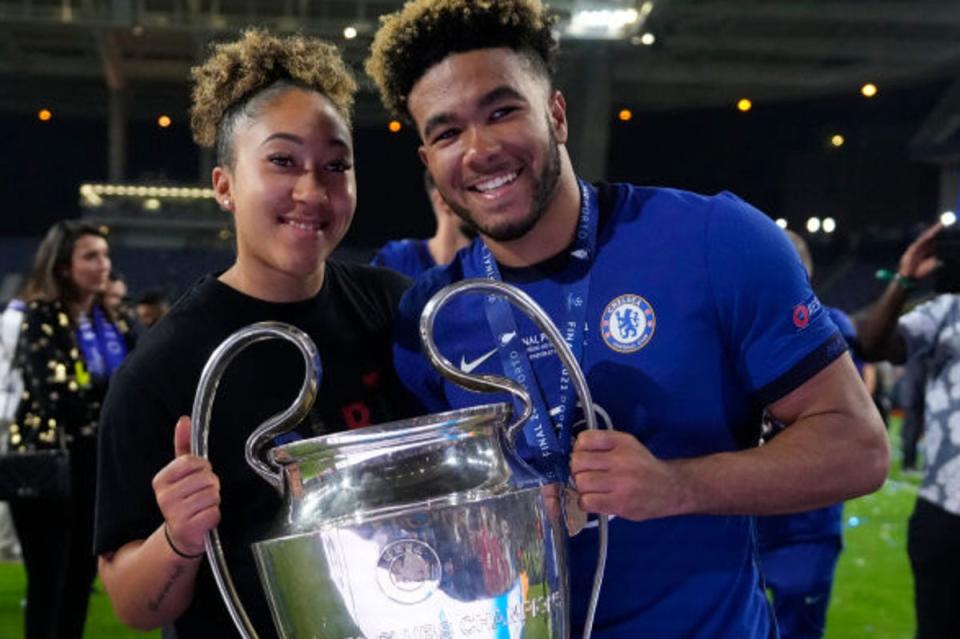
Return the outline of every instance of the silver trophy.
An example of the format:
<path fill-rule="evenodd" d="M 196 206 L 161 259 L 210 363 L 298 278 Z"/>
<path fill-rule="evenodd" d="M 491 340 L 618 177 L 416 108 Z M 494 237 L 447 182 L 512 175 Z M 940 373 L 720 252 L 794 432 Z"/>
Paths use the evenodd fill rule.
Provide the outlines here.
<path fill-rule="evenodd" d="M 567 344 L 543 310 L 525 292 L 494 280 L 465 280 L 442 289 L 425 305 L 420 324 L 421 339 L 432 364 L 449 380 L 477 392 L 505 392 L 520 400 L 524 410 L 514 419 L 511 405 L 495 403 L 293 442 L 267 449 L 274 437 L 292 429 L 307 414 L 316 396 L 321 366 L 316 348 L 306 333 L 286 324 L 266 322 L 245 327 L 229 337 L 213 353 L 203 370 L 193 408 L 192 453 L 207 458 L 210 414 L 217 386 L 232 357 L 254 342 L 277 337 L 294 343 L 304 356 L 307 374 L 295 403 L 259 426 L 246 441 L 246 463 L 283 496 L 285 503 L 270 537 L 251 545 L 278 634 L 287 639 L 567 639 L 569 598 L 565 539 L 567 532 L 567 488 L 548 481 L 518 457 L 513 443 L 533 409 L 524 387 L 502 376 L 464 374 L 437 351 L 431 335 L 436 313 L 454 296 L 467 290 L 504 296 L 527 314 L 548 336 L 570 374 L 590 429 L 597 425 L 586 380 Z M 235 590 L 215 527 L 205 539 L 205 550 L 221 594 L 242 638 L 258 637 Z M 583 637 L 589 639 L 605 561 L 607 520 L 601 517 L 598 564 Z"/>

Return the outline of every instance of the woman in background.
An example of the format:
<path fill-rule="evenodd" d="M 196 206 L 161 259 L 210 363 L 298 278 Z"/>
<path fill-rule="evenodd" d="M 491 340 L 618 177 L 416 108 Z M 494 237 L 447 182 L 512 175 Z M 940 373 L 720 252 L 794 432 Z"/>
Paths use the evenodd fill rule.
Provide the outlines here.
<path fill-rule="evenodd" d="M 110 376 L 129 350 L 127 323 L 118 319 L 101 303 L 111 269 L 107 239 L 101 228 L 81 221 L 61 221 L 51 228 L 38 248 L 24 297 L 27 304 L 15 360 L 24 380 L 24 392 L 14 420 L 8 427 L 8 446 L 10 451 L 67 448 L 70 454 L 70 497 L 58 498 L 25 498 L 11 503 L 11 512 L 20 541 L 27 578 L 25 633 L 27 639 L 81 639 L 97 563 L 92 554 L 96 467 L 96 435 L 100 408 Z"/>

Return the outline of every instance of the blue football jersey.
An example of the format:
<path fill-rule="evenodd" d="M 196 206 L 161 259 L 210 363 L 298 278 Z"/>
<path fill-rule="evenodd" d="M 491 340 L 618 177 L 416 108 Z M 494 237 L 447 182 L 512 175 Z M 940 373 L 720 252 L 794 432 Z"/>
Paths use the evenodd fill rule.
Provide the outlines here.
<path fill-rule="evenodd" d="M 423 272 L 436 265 L 434 260 L 428 249 L 427 240 L 421 239 L 405 239 L 387 242 L 371 259 L 370 265 L 385 267 L 399 272 L 411 278 L 415 278 Z"/>
<path fill-rule="evenodd" d="M 617 429 L 633 434 L 659 458 L 695 457 L 757 445 L 762 408 L 798 387 L 846 350 L 845 342 L 812 291 L 802 265 L 784 233 L 764 215 L 729 193 L 708 197 L 681 191 L 620 184 L 599 186 L 599 217 L 595 251 L 590 260 L 582 364 L 595 402 Z M 758 570 L 754 518 L 738 516 L 680 516 L 641 522 L 612 518 L 607 572 L 597 612 L 594 636 L 598 639 L 642 637 L 766 638 L 776 633 Z M 480 242 L 461 251 L 450 265 L 432 270 L 419 279 L 402 300 L 394 360 L 400 377 L 431 412 L 505 399 L 479 395 L 446 382 L 421 355 L 416 327 L 424 303 L 441 287 L 476 271 Z M 506 367 L 482 307 L 484 294 L 454 298 L 437 316 L 434 338 L 441 352 L 463 371 L 503 375 Z M 554 319 L 568 316 L 571 286 L 583 274 L 580 262 L 566 252 L 541 264 L 521 269 L 500 268 L 501 277 L 529 293 Z M 572 630 L 582 630 L 597 552 L 597 528 L 588 528 L 570 540 Z M 551 413 L 559 393 L 559 369 L 553 348 L 533 323 L 514 310 L 516 328 Z M 528 432 L 526 446 L 519 446 L 535 465 L 536 444 Z"/>

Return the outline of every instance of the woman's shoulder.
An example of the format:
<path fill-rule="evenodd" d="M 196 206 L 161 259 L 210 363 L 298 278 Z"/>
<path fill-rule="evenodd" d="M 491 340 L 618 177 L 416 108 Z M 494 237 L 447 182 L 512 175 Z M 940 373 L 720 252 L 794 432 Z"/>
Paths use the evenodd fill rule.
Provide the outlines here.
<path fill-rule="evenodd" d="M 66 317 L 66 309 L 63 303 L 59 300 L 50 300 L 37 298 L 26 303 L 25 317 L 36 317 L 55 316 L 63 313 Z"/>
<path fill-rule="evenodd" d="M 140 334 L 135 347 L 124 364 L 127 374 L 150 376 L 154 370 L 165 375 L 186 365 L 197 357 L 197 353 L 208 351 L 207 345 L 219 343 L 218 324 L 210 314 L 216 314 L 208 300 L 208 278 L 200 279 L 174 303 L 167 314 L 154 325 Z"/>
<path fill-rule="evenodd" d="M 36 299 L 28 302 L 22 320 L 22 328 L 21 335 L 26 338 L 49 337 L 56 335 L 64 335 L 71 328 L 71 321 L 64 304 L 57 300 Z"/>
<path fill-rule="evenodd" d="M 383 288 L 405 288 L 409 287 L 411 280 L 402 274 L 392 269 L 356 262 L 351 262 L 336 260 L 327 260 L 327 266 L 333 276 L 344 281 L 355 282 Z"/>
<path fill-rule="evenodd" d="M 411 286 L 411 281 L 405 276 L 390 269 L 358 263 L 328 260 L 327 264 L 330 285 L 329 293 L 343 295 L 357 303 L 379 306 L 385 305 L 391 309 L 396 308 L 402 295 Z"/>

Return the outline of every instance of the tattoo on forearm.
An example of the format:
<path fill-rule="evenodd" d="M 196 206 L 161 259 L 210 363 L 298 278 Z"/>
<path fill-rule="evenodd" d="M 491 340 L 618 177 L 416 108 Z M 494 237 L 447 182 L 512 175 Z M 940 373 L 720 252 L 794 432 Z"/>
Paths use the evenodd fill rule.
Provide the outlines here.
<path fill-rule="evenodd" d="M 147 607 L 152 612 L 157 612 L 172 589 L 175 583 L 185 572 L 184 567 L 179 565 L 174 568 L 169 579 L 164 585 L 155 599 L 148 600 Z"/>

